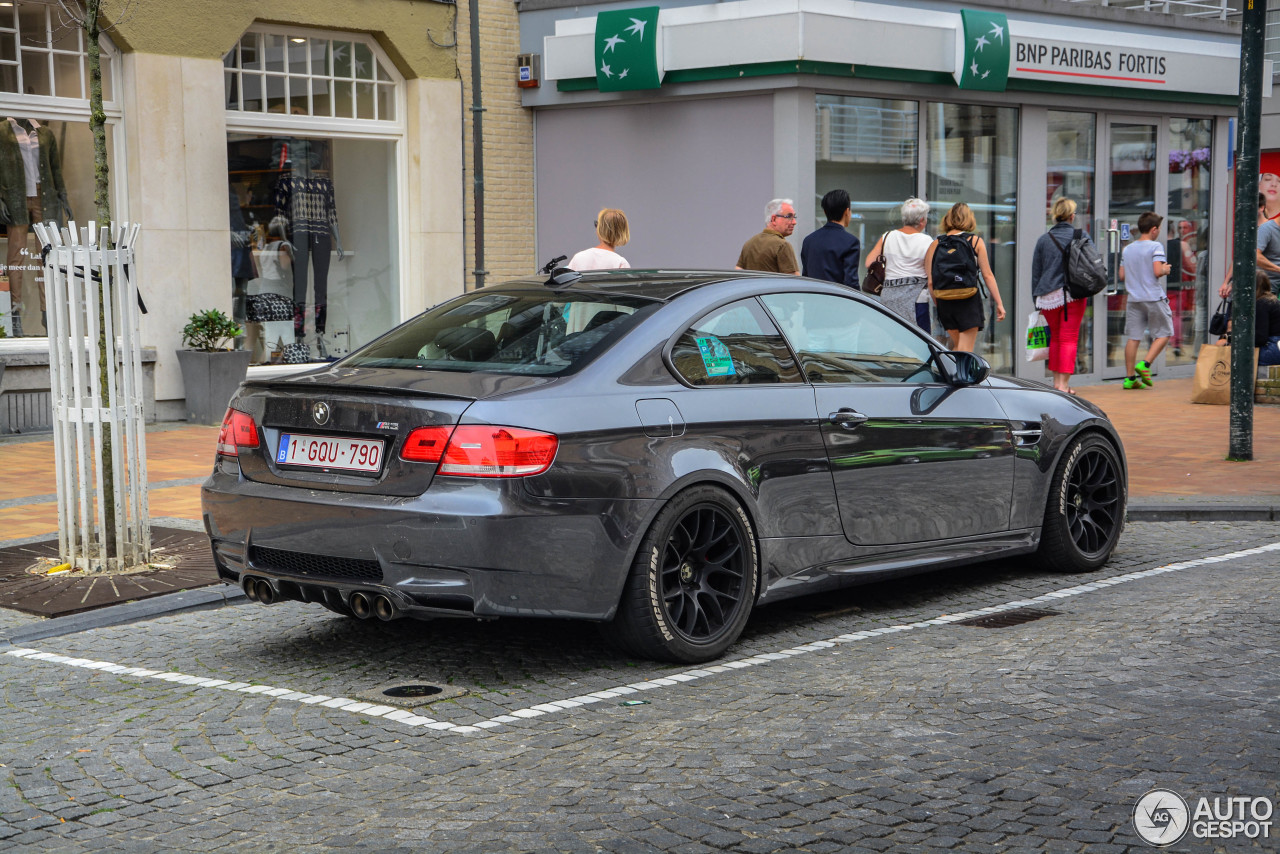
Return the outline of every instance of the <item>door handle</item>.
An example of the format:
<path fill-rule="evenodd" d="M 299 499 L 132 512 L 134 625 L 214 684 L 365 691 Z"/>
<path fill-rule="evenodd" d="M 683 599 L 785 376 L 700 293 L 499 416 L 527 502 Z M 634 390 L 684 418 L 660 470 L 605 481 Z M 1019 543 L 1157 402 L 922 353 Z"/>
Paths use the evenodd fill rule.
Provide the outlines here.
<path fill-rule="evenodd" d="M 829 419 L 844 429 L 851 430 L 870 419 L 869 416 L 860 413 L 855 410 L 848 408 L 843 408 L 830 414 Z"/>

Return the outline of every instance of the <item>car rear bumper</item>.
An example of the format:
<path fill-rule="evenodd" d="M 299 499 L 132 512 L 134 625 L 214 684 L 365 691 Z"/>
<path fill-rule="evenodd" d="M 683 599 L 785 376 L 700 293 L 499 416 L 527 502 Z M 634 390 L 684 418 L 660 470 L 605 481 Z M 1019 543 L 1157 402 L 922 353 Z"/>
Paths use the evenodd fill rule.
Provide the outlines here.
<path fill-rule="evenodd" d="M 613 616 L 638 538 L 656 509 L 653 500 L 543 499 L 528 495 L 518 481 L 438 479 L 424 495 L 408 498 L 334 492 L 251 482 L 221 464 L 202 487 L 203 516 L 220 578 L 239 585 L 245 575 L 269 581 L 280 598 L 322 601 L 336 593 L 345 604 L 353 592 L 386 595 L 404 615 L 535 616 L 603 620 Z"/>

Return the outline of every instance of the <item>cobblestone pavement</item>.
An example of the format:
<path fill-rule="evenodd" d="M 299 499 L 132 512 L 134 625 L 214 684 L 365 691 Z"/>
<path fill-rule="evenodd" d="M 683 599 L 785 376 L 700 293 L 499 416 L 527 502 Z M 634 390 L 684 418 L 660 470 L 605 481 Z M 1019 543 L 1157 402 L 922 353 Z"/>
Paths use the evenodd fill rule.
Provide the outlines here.
<path fill-rule="evenodd" d="M 295 603 L 188 613 L 0 650 L 0 848 L 6 851 L 283 851 L 291 848 L 426 851 L 1098 851 L 1143 850 L 1130 818 L 1137 797 L 1158 786 L 1188 798 L 1280 795 L 1280 674 L 1276 669 L 1280 550 L 1280 530 L 1270 523 L 1149 523 L 1130 525 L 1112 563 L 1097 574 L 1067 577 L 1039 572 L 1028 558 L 991 563 L 784 603 L 757 611 L 743 640 L 713 667 L 675 668 L 625 659 L 601 645 L 591 625 L 532 621 L 357 622 Z M 467 692 L 405 713 L 350 703 L 388 680 L 410 678 Z M 956 625 L 958 615 L 1022 603 L 1060 613 L 1005 629 Z M 1170 850 L 1276 850 L 1275 839 L 1196 840 L 1189 836 Z"/>

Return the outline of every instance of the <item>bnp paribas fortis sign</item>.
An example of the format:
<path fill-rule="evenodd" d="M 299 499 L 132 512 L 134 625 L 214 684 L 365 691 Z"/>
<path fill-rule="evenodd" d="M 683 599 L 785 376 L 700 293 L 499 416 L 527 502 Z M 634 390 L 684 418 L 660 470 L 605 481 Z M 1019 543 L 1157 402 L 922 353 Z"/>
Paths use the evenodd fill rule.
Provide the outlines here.
<path fill-rule="evenodd" d="M 1002 13 L 963 9 L 961 13 L 963 32 L 963 64 L 957 77 L 957 86 L 962 89 L 1003 92 L 1007 85 L 1011 53 L 1007 17 Z"/>

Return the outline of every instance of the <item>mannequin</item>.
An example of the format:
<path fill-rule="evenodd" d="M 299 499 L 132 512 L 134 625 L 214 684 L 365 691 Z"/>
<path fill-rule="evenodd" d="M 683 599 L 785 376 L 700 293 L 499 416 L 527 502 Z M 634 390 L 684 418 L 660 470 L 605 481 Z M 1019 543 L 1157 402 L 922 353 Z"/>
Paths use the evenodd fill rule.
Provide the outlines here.
<path fill-rule="evenodd" d="M 248 281 L 255 277 L 251 240 L 253 232 L 244 219 L 240 200 L 234 189 L 230 187 L 229 192 L 231 262 L 233 281 L 233 319 L 241 323 L 246 320 L 245 305 Z"/>
<path fill-rule="evenodd" d="M 327 309 L 327 289 L 331 247 L 335 248 L 339 259 L 345 255 L 340 243 L 333 183 L 327 176 L 316 174 L 314 165 L 322 161 L 317 141 L 290 139 L 283 149 L 281 162 L 289 165 L 292 171 L 281 176 L 275 188 L 275 204 L 278 216 L 283 216 L 288 224 L 288 239 L 293 249 L 293 289 L 295 342 L 301 342 L 305 332 L 305 315 L 309 265 L 314 267 L 313 281 L 315 312 L 314 328 L 318 339 L 325 332 Z M 321 357 L 326 355 L 320 342 Z"/>
<path fill-rule="evenodd" d="M 61 226 L 70 215 L 55 134 L 34 120 L 7 118 L 0 120 L 0 218 L 6 227 L 8 242 L 6 265 L 10 283 L 14 330 L 16 336 L 23 336 L 22 313 L 24 297 L 31 297 L 24 290 L 24 281 L 37 284 L 42 326 L 45 319 L 46 303 L 44 281 L 34 270 L 24 269 L 36 265 L 22 251 L 27 248 L 30 223 L 53 220 Z"/>

